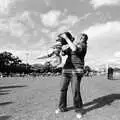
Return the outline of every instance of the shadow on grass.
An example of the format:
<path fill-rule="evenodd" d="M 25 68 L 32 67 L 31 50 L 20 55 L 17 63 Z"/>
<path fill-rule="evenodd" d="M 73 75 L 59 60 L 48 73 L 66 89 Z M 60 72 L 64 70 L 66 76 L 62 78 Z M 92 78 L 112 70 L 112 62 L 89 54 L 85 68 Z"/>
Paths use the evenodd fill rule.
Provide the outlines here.
<path fill-rule="evenodd" d="M 0 86 L 0 95 L 3 95 L 10 94 L 10 91 L 12 90 L 5 90 L 8 89 L 19 88 L 28 87 L 25 85 L 13 85 L 9 86 Z"/>
<path fill-rule="evenodd" d="M 0 103 L 0 106 L 5 106 L 6 105 L 13 104 L 13 102 L 2 102 L 4 103 Z"/>
<path fill-rule="evenodd" d="M 115 80 L 120 80 L 120 78 L 113 78 L 112 80 L 114 81 Z"/>
<path fill-rule="evenodd" d="M 0 90 L 0 95 L 4 95 L 9 94 L 9 92 L 12 90 Z"/>
<path fill-rule="evenodd" d="M 110 95 L 103 96 L 93 100 L 93 101 L 86 103 L 83 105 L 83 110 L 81 111 L 81 109 L 77 111 L 83 112 L 82 113 L 82 114 L 86 114 L 88 112 L 96 109 L 101 108 L 107 105 L 111 105 L 112 103 L 113 102 L 117 100 L 120 100 L 120 94 L 108 94 Z M 74 106 L 69 107 L 67 109 L 68 111 L 73 110 L 75 110 Z"/>
<path fill-rule="evenodd" d="M 0 91 L 1 89 L 5 89 L 16 88 L 27 87 L 26 85 L 25 85 L 13 85 L 9 86 L 0 86 Z"/>
<path fill-rule="evenodd" d="M 103 96 L 93 100 L 93 101 L 83 104 L 85 105 L 83 106 L 88 108 L 83 108 L 83 112 L 84 114 L 90 111 L 103 107 L 106 105 L 111 105 L 113 101 L 114 102 L 116 100 L 120 100 L 120 94 L 108 94 L 110 95 Z"/>
<path fill-rule="evenodd" d="M 12 116 L 0 116 L 0 120 L 9 120 L 11 117 Z"/>

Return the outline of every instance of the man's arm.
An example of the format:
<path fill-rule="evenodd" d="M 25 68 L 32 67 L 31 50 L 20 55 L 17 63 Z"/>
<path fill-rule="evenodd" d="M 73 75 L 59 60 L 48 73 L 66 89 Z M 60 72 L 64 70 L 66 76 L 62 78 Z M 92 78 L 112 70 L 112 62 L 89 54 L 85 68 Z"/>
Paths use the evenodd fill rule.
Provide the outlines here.
<path fill-rule="evenodd" d="M 67 44 L 68 45 L 63 45 L 61 53 L 62 57 L 63 56 L 67 55 L 70 49 L 69 45 Z"/>
<path fill-rule="evenodd" d="M 67 34 L 62 34 L 61 37 L 63 37 L 65 39 L 69 46 L 72 51 L 76 51 L 77 47 L 76 46 L 66 35 Z"/>

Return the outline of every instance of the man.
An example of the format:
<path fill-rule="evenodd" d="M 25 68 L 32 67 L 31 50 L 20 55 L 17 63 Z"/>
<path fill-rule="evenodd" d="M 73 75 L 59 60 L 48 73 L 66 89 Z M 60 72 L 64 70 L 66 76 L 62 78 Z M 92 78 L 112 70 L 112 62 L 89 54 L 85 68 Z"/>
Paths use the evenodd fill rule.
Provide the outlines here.
<path fill-rule="evenodd" d="M 113 78 L 113 69 L 114 68 L 110 67 L 108 69 L 108 79 L 112 80 Z"/>
<path fill-rule="evenodd" d="M 80 88 L 81 78 L 83 77 L 84 71 L 84 60 L 87 50 L 87 43 L 88 37 L 85 33 L 81 34 L 80 39 L 76 39 L 72 42 L 66 35 L 67 34 L 63 34 L 61 37 L 65 39 L 69 47 L 66 48 L 68 49 L 64 49 L 62 50 L 64 54 L 68 56 L 66 62 L 63 67 L 63 79 L 61 81 L 60 98 L 59 102 L 58 109 L 56 109 L 55 113 L 58 114 L 59 112 L 63 112 L 67 111 L 67 92 L 69 84 L 71 81 L 71 85 L 73 94 L 73 104 L 75 108 L 75 112 L 77 112 L 82 108 L 83 104 L 83 103 L 80 92 Z M 77 116 L 79 118 L 83 117 L 82 116 L 81 113 L 78 113 Z"/>

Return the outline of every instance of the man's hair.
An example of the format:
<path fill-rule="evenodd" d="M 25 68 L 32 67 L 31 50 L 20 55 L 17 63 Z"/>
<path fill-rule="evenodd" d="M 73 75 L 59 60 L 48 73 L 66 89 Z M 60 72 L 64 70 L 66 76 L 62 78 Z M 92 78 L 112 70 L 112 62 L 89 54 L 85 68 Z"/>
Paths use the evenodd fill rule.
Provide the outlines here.
<path fill-rule="evenodd" d="M 84 33 L 81 33 L 82 36 L 84 36 L 85 40 L 86 43 L 88 39 L 88 35 Z"/>
<path fill-rule="evenodd" d="M 86 43 L 88 39 L 88 35 L 84 33 L 82 33 L 82 36 L 84 36 Z"/>
<path fill-rule="evenodd" d="M 66 45 L 67 43 L 65 39 L 61 37 L 63 35 L 61 34 L 66 34 L 66 35 L 71 42 L 75 41 L 74 40 L 74 38 L 70 32 L 66 32 L 62 33 L 58 35 L 59 39 L 55 40 L 61 42 L 62 45 Z"/>

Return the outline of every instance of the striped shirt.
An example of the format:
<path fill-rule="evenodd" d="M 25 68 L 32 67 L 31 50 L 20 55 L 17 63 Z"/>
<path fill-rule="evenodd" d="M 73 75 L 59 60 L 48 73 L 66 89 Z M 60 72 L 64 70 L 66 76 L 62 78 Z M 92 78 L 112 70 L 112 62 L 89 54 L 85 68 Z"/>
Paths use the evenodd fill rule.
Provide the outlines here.
<path fill-rule="evenodd" d="M 87 44 L 83 43 L 81 43 L 80 45 L 79 43 L 79 47 L 78 45 L 76 51 L 73 51 L 69 48 L 62 52 L 66 55 L 68 55 L 68 57 L 65 64 L 64 64 L 63 68 L 64 70 L 68 70 L 68 71 L 72 69 L 73 70 L 79 71 L 84 68 L 84 60 L 87 50 Z"/>

